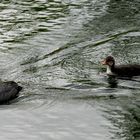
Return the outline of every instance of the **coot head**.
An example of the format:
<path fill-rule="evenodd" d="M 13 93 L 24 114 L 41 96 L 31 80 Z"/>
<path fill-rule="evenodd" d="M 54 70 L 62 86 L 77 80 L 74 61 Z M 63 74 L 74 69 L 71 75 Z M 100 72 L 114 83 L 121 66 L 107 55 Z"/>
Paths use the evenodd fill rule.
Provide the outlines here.
<path fill-rule="evenodd" d="M 113 57 L 111 56 L 106 57 L 101 63 L 104 65 L 107 65 L 111 67 L 115 65 L 115 61 Z"/>

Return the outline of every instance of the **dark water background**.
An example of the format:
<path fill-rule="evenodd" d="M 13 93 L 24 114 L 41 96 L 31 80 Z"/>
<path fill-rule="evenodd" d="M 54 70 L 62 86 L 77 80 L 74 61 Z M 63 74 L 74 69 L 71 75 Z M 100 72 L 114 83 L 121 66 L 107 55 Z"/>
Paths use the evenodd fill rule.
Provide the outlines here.
<path fill-rule="evenodd" d="M 135 80 L 118 80 L 118 87 L 114 88 L 109 87 L 107 78 L 104 74 L 100 74 L 104 69 L 99 62 L 108 55 L 114 55 L 118 64 L 136 63 L 140 63 L 140 1 L 138 0 L 49 0 L 2 0 L 0 4 L 0 76 L 3 81 L 14 80 L 24 87 L 24 90 L 16 101 L 10 105 L 5 105 L 0 107 L 0 139 L 5 140 L 26 140 L 88 140 L 140 140 L 140 77 Z"/>

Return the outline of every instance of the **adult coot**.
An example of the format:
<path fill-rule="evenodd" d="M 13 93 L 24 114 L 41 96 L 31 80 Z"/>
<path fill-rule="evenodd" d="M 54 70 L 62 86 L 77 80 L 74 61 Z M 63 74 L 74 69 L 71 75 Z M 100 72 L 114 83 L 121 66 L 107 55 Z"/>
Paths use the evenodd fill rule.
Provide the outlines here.
<path fill-rule="evenodd" d="M 0 82 L 0 104 L 3 104 L 8 102 L 18 97 L 19 93 L 22 89 L 22 87 L 17 84 L 17 83 L 13 81 L 10 81 L 6 82 Z"/>

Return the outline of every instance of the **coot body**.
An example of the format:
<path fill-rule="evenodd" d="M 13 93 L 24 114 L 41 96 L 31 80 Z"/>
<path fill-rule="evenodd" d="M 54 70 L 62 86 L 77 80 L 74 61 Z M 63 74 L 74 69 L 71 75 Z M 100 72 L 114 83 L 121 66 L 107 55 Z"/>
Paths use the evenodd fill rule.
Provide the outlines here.
<path fill-rule="evenodd" d="M 6 103 L 18 97 L 19 93 L 22 89 L 22 87 L 17 84 L 17 83 L 13 81 L 10 81 L 6 82 L 1 82 L 0 85 L 0 104 Z"/>
<path fill-rule="evenodd" d="M 111 56 L 109 56 L 105 58 L 102 62 L 103 65 L 107 65 L 107 74 L 110 75 L 114 75 L 120 77 L 127 77 L 140 76 L 140 65 L 132 64 L 134 65 L 115 65 L 115 59 Z"/>

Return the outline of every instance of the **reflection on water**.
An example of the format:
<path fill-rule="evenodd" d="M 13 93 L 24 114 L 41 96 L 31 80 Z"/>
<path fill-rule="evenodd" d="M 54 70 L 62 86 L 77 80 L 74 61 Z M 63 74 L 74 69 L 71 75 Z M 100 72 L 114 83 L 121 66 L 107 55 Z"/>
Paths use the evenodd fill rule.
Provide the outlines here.
<path fill-rule="evenodd" d="M 139 63 L 140 57 L 139 58 L 140 33 L 139 29 L 140 3 L 138 0 L 131 1 L 115 0 L 35 0 L 17 0 L 8 1 L 3 0 L 0 4 L 0 71 L 1 80 L 14 80 L 23 86 L 24 90 L 19 98 L 10 105 L 0 106 L 1 118 L 0 138 L 4 140 L 12 139 L 33 139 L 31 140 L 62 139 L 104 140 L 115 139 L 139 140 L 140 135 L 139 92 L 140 83 L 139 77 L 132 79 L 119 79 L 109 78 L 104 75 L 105 68 L 100 65 L 100 61 L 108 55 L 114 55 L 118 64 L 135 63 Z"/>
<path fill-rule="evenodd" d="M 113 125 L 111 129 L 112 129 L 111 132 L 115 134 L 114 137 L 114 138 L 119 139 L 129 139 L 136 140 L 140 138 L 139 118 L 140 114 L 139 113 L 139 99 L 137 99 L 134 97 L 132 98 L 119 98 L 112 101 L 114 102 L 109 102 L 107 106 L 106 105 L 104 110 L 106 113 L 105 117 L 110 120 Z M 120 106 L 118 106 L 118 104 L 119 102 Z M 135 99 L 135 103 L 134 101 Z"/>

